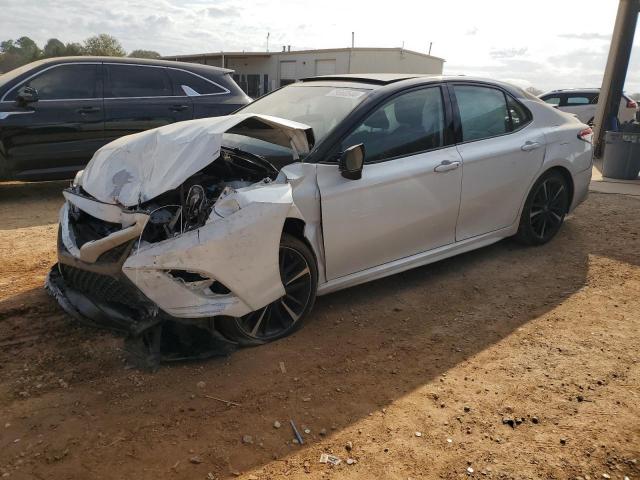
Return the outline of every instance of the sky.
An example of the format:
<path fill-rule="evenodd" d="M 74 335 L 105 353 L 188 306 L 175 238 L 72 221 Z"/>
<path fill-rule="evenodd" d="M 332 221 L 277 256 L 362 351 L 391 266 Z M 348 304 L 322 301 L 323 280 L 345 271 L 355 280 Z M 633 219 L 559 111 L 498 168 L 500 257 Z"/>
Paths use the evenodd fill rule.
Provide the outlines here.
<path fill-rule="evenodd" d="M 542 90 L 577 87 L 600 87 L 618 4 L 618 0 L 565 0 L 526 2 L 519 0 L 397 0 L 393 2 L 350 0 L 292 0 L 243 2 L 226 0 L 55 0 L 0 0 L 0 40 L 28 35 L 42 47 L 48 38 L 55 37 L 65 42 L 80 42 L 92 34 L 107 33 L 118 38 L 126 50 L 147 49 L 170 55 L 226 51 L 261 51 L 266 49 L 268 32 L 270 50 L 280 50 L 283 45 L 291 45 L 291 49 L 330 48 L 351 46 L 351 31 L 355 32 L 355 47 L 401 47 L 425 53 L 433 41 L 431 54 L 445 59 L 444 73 L 475 75 L 510 81 L 524 87 L 533 86 Z M 636 35 L 625 88 L 628 93 L 640 92 L 640 30 Z"/>

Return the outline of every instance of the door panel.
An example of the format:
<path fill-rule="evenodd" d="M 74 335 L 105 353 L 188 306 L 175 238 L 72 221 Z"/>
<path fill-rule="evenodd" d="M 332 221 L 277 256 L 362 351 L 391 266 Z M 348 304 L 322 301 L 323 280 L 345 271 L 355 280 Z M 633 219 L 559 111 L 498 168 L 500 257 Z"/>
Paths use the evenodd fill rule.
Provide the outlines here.
<path fill-rule="evenodd" d="M 102 100 L 39 101 L 26 108 L 5 107 L 6 102 L 0 103 L 0 111 L 7 112 L 10 108 L 14 111 L 26 112 L 21 114 L 13 114 L 0 121 L 0 140 L 3 152 L 8 160 L 11 170 L 19 176 L 33 174 L 46 170 L 65 177 L 82 168 L 91 158 L 97 149 L 104 145 Z"/>
<path fill-rule="evenodd" d="M 342 177 L 336 165 L 318 165 L 318 183 L 321 195 L 322 214 L 327 280 L 333 279 L 454 242 L 459 203 L 461 168 L 439 173 L 433 170 L 444 161 L 461 162 L 455 146 L 388 161 L 364 165 L 361 180 L 349 180 Z"/>
<path fill-rule="evenodd" d="M 7 94 L 5 100 L 0 105 L 0 135 L 0 150 L 7 161 L 7 170 L 19 178 L 66 178 L 85 165 L 96 150 L 104 144 L 104 112 L 102 98 L 102 85 L 99 73 L 99 63 L 73 63 L 52 66 L 33 76 Z M 39 100 L 21 107 L 16 101 L 17 91 L 26 84 L 38 90 Z"/>
<path fill-rule="evenodd" d="M 166 69 L 162 67 L 116 64 L 104 64 L 106 78 L 104 107 L 105 111 L 105 135 L 109 141 L 125 135 L 136 133 L 176 122 L 193 118 L 193 105 L 188 96 L 174 96 L 172 84 Z"/>
<path fill-rule="evenodd" d="M 458 145 L 458 149 L 463 161 L 463 173 L 460 211 L 455 239 L 459 241 L 510 226 L 515 222 L 521 205 L 535 176 L 540 169 L 543 161 L 545 149 L 545 140 L 542 132 L 531 125 L 520 131 L 501 136 Z M 523 146 L 534 149 L 522 150 Z"/>

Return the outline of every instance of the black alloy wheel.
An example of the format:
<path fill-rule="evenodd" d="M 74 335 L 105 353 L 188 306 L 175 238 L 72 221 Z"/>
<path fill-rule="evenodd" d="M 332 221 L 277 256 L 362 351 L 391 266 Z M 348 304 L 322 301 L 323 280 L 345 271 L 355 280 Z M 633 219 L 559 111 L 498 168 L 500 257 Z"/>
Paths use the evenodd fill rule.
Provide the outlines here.
<path fill-rule="evenodd" d="M 566 179 L 560 172 L 553 170 L 543 175 L 534 185 L 527 199 L 522 214 L 519 229 L 516 238 L 527 244 L 534 245 L 541 245 L 551 240 L 559 230 L 569 207 L 569 191 Z"/>
<path fill-rule="evenodd" d="M 306 244 L 294 237 L 284 234 L 279 247 L 279 263 L 281 279 L 286 293 L 280 298 L 262 308 L 238 318 L 228 318 L 221 324 L 221 329 L 226 336 L 244 346 L 260 345 L 287 336 L 300 328 L 305 316 L 312 307 L 315 300 L 317 285 L 317 270 L 314 257 Z"/>

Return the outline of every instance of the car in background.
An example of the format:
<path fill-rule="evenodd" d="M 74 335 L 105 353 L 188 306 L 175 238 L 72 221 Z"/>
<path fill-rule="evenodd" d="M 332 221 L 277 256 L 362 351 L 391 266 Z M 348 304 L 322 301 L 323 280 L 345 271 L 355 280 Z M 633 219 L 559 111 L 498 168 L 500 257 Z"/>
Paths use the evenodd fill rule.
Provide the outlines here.
<path fill-rule="evenodd" d="M 120 137 L 180 121 L 229 114 L 252 101 L 231 78 L 232 70 L 197 64 L 145 59 L 102 57 L 60 57 L 34 62 L 0 75 L 0 179 L 45 180 L 72 178 L 78 170 L 82 169 L 100 147 Z"/>
<path fill-rule="evenodd" d="M 540 95 L 542 100 L 558 108 L 559 110 L 574 114 L 584 123 L 592 126 L 596 112 L 600 88 L 589 88 L 587 89 L 566 89 L 556 90 Z M 636 101 L 623 94 L 618 113 L 618 119 L 620 123 L 627 123 L 635 120 L 637 115 L 638 105 Z"/>

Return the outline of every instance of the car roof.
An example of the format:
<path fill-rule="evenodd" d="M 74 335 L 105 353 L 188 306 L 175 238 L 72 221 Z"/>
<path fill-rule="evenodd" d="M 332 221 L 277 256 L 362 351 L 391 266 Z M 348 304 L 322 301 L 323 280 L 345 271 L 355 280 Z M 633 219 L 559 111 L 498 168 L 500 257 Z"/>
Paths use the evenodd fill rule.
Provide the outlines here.
<path fill-rule="evenodd" d="M 300 80 L 301 82 L 322 81 L 344 80 L 346 81 L 362 83 L 369 83 L 381 85 L 385 85 L 403 80 L 405 80 L 420 77 L 432 77 L 435 75 L 418 74 L 386 73 L 369 73 L 365 74 L 340 74 L 324 75 L 304 78 Z"/>
<path fill-rule="evenodd" d="M 568 88 L 566 89 L 557 89 L 546 92 L 541 95 L 545 95 L 559 93 L 581 93 L 579 92 L 588 93 L 599 93 L 600 89 L 601 88 Z"/>
<path fill-rule="evenodd" d="M 301 79 L 299 83 L 323 82 L 334 85 L 343 82 L 355 85 L 359 84 L 377 88 L 389 85 L 403 88 L 407 86 L 440 82 L 464 82 L 493 85 L 504 89 L 517 98 L 531 98 L 531 95 L 518 86 L 502 81 L 480 77 L 461 75 L 410 74 L 402 73 L 373 73 L 369 74 L 352 74 L 330 75 L 311 77 Z"/>
<path fill-rule="evenodd" d="M 213 66 L 194 63 L 178 62 L 166 60 L 146 59 L 126 57 L 92 56 L 70 56 L 66 57 L 54 57 L 35 61 L 22 66 L 0 75 L 0 86 L 39 67 L 67 63 L 103 62 L 106 63 L 131 64 L 170 67 L 193 71 L 205 72 L 211 75 L 218 75 L 232 73 L 233 70 Z"/>

